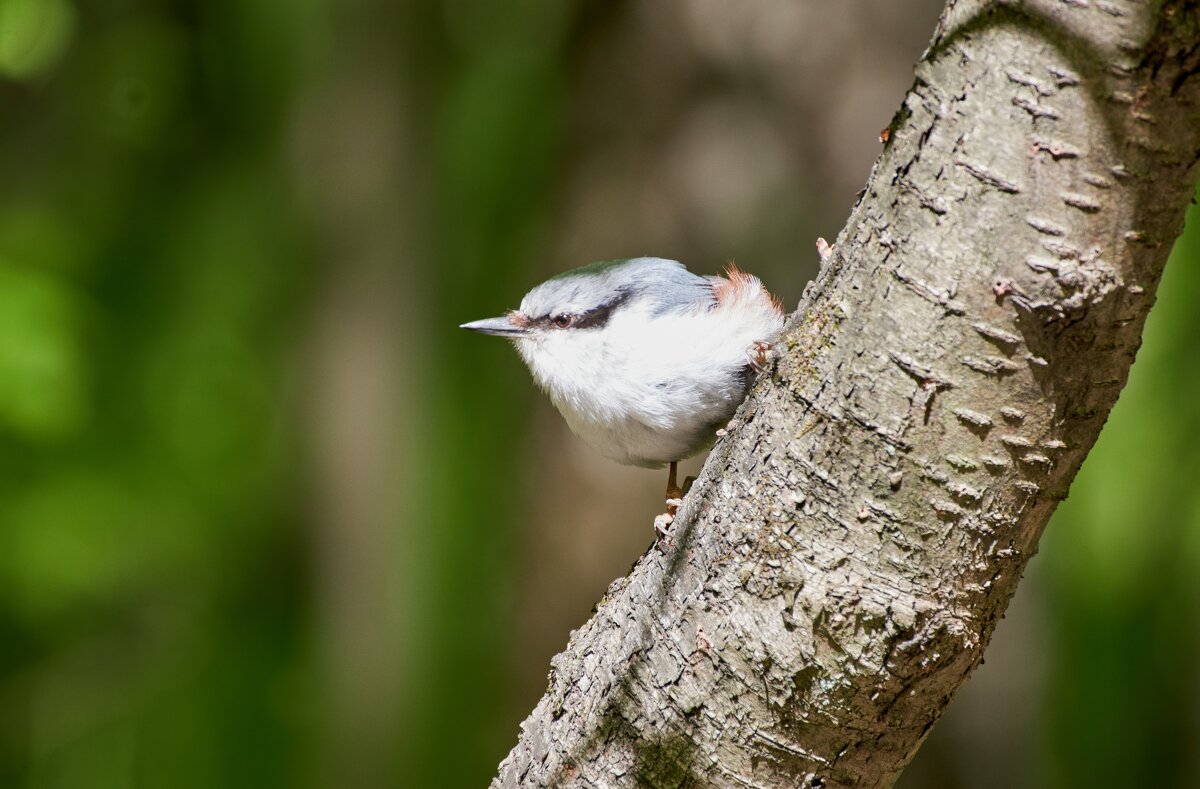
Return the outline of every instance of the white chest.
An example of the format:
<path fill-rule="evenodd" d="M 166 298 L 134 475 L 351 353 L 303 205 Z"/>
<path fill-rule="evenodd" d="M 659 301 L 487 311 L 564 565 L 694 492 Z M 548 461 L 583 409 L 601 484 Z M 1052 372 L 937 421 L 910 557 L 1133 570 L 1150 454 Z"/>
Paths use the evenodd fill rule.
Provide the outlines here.
<path fill-rule="evenodd" d="M 738 316 L 712 310 L 652 317 L 636 311 L 616 316 L 603 328 L 562 332 L 517 344 L 539 385 L 546 390 L 572 430 L 603 454 L 621 463 L 656 466 L 694 454 L 709 445 L 716 429 L 726 423 L 745 394 L 748 347 L 778 329 L 756 320 L 737 320 Z"/>

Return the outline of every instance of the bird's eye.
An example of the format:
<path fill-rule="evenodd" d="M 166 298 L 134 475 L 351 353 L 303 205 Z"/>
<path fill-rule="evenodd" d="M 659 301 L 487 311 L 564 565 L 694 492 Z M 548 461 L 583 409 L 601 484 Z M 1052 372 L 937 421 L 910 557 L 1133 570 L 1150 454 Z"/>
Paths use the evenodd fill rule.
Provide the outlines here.
<path fill-rule="evenodd" d="M 566 313 L 561 313 L 552 316 L 551 320 L 554 325 L 559 328 L 567 328 L 571 326 L 574 321 L 574 316 Z"/>

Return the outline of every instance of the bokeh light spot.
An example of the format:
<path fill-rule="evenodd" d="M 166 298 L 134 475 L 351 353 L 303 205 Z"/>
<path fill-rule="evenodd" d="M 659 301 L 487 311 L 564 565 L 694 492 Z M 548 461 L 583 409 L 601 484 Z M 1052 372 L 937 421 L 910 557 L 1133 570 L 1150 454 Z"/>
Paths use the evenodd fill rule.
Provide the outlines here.
<path fill-rule="evenodd" d="M 79 341 L 75 328 L 78 323 L 78 308 L 70 288 L 59 278 L 40 272 L 0 264 L 0 426 L 34 441 L 65 435 L 78 426 L 82 418 L 83 394 Z"/>
<path fill-rule="evenodd" d="M 0 74 L 15 79 L 26 79 L 38 76 L 56 64 L 69 45 L 75 25 L 75 9 L 64 0 L 0 0 Z"/>

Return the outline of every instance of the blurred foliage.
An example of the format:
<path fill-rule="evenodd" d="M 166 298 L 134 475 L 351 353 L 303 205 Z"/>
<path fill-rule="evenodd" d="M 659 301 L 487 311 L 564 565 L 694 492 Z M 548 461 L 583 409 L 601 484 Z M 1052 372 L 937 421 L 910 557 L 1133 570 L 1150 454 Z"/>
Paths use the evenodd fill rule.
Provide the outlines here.
<path fill-rule="evenodd" d="M 622 3 L 364 2 L 227 0 L 0 0 L 0 490 L 0 787 L 482 786 L 507 748 L 529 703 L 509 693 L 516 674 L 545 674 L 512 639 L 523 490 L 507 471 L 527 464 L 529 384 L 512 357 L 447 328 L 501 309 L 542 270 L 572 109 L 568 94 L 580 41 Z M 1044 543 L 1052 639 L 1028 647 L 1051 654 L 1039 766 L 1023 775 L 1046 786 L 1113 786 L 1155 774 L 1157 786 L 1186 786 L 1199 775 L 1200 497 L 1194 342 L 1200 219 L 1193 217 L 1190 236 L 1178 246 L 1128 389 Z M 313 358 L 331 293 L 341 281 L 363 282 L 397 318 L 398 349 L 371 358 L 394 364 L 406 419 L 385 436 L 406 484 L 386 527 L 399 538 L 383 547 L 405 594 L 337 607 L 324 554 L 351 532 L 321 510 L 332 483 L 319 470 L 345 464 L 312 436 L 322 382 Z M 340 700 L 341 676 L 367 671 L 366 662 L 337 664 L 329 621 L 365 614 L 363 632 L 398 688 Z M 353 252 L 381 239 L 384 264 Z M 356 339 L 331 351 L 339 359 L 363 351 Z"/>
<path fill-rule="evenodd" d="M 1200 211 L 1193 205 L 1185 235 L 1175 244 L 1132 374 L 1096 446 L 1041 543 L 1049 591 L 1051 669 L 1045 698 L 1044 786 L 1119 786 L 1145 782 L 1151 775 L 1156 786 L 1185 787 L 1200 781 L 1200 578 L 1200 369 L 1196 363 L 1200 321 L 1195 302 L 1200 290 Z"/>
<path fill-rule="evenodd" d="M 0 6 L 0 73 L 10 78 L 20 79 L 34 77 L 51 67 L 64 51 L 72 34 L 75 19 L 73 7 L 65 0 L 5 0 Z"/>

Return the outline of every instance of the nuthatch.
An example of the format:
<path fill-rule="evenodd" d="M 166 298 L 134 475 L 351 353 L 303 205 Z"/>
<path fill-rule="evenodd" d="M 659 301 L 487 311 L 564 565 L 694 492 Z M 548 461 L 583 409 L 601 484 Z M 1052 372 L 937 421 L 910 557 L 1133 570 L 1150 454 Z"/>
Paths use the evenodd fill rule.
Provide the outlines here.
<path fill-rule="evenodd" d="M 692 275 L 679 261 L 642 257 L 594 263 L 560 274 L 533 288 L 522 300 L 520 308 L 504 316 L 463 324 L 461 328 L 511 339 L 536 380 L 549 395 L 573 432 L 611 459 L 624 464 L 655 468 L 669 464 L 668 515 L 655 524 L 663 532 L 683 495 L 676 482 L 676 463 L 710 446 L 718 429 L 727 424 L 765 363 L 784 322 L 780 304 L 755 277 L 730 266 L 725 277 Z"/>

